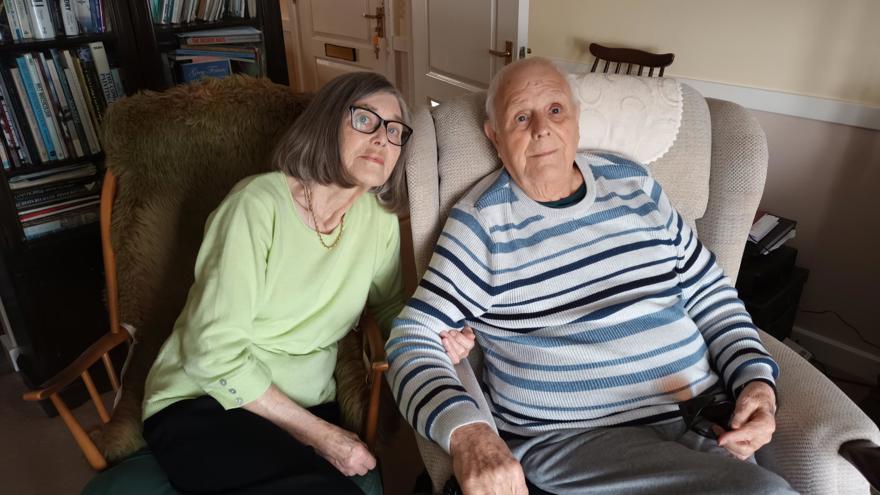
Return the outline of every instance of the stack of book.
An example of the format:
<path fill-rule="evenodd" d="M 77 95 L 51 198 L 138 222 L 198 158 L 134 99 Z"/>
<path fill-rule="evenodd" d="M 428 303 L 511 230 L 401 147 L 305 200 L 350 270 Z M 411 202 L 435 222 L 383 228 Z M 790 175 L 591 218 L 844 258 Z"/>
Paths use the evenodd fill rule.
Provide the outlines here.
<path fill-rule="evenodd" d="M 98 33 L 107 31 L 109 27 L 102 0 L 3 0 L 2 28 L 0 32 L 0 41 L 12 40 L 17 41 L 35 39 L 52 39 L 60 35 L 73 36 L 88 33 Z"/>
<path fill-rule="evenodd" d="M 166 54 L 170 73 L 175 83 L 184 83 L 193 81 L 206 77 L 224 77 L 234 73 L 243 73 L 258 77 L 265 75 L 264 70 L 263 52 L 260 43 L 262 36 L 260 31 L 251 27 L 234 27 L 181 33 L 178 35 L 181 43 L 179 48 Z"/>
<path fill-rule="evenodd" d="M 95 222 L 99 219 L 100 185 L 96 177 L 96 167 L 92 164 L 80 164 L 13 177 L 9 182 L 25 239 L 30 240 L 61 230 L 72 228 Z"/>
<path fill-rule="evenodd" d="M 244 18 L 256 18 L 256 0 L 150 0 L 151 13 L 153 22 L 157 24 L 170 24 L 189 23 L 197 20 L 204 21 L 215 21 L 225 17 Z"/>
<path fill-rule="evenodd" d="M 7 66 L 0 66 L 0 156 L 4 169 L 13 170 L 38 164 L 93 155 L 101 151 L 99 132 L 103 113 L 107 105 L 125 94 L 118 71 L 110 67 L 103 43 L 95 42 L 84 46 L 68 50 L 52 50 L 23 53 Z"/>
<path fill-rule="evenodd" d="M 796 234 L 796 221 L 786 218 L 778 216 L 762 211 L 758 211 L 751 229 L 746 247 L 746 252 L 750 254 L 756 254 L 765 255 L 777 249 L 789 240 L 794 238 Z"/>

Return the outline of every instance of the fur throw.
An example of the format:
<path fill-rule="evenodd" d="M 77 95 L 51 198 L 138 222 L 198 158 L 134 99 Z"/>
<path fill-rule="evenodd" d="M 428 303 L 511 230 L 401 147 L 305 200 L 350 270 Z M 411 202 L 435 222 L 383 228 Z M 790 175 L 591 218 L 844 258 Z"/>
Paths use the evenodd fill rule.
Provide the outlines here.
<path fill-rule="evenodd" d="M 207 217 L 240 178 L 270 170 L 272 153 L 276 142 L 308 103 L 308 96 L 291 92 L 288 87 L 244 76 L 234 76 L 223 79 L 209 79 L 193 84 L 174 87 L 162 93 L 144 92 L 120 100 L 109 107 L 102 124 L 107 166 L 118 179 L 117 196 L 113 206 L 111 234 L 117 264 L 120 320 L 137 328 L 136 341 L 123 380 L 122 392 L 110 422 L 92 433 L 92 438 L 111 463 L 127 456 L 143 446 L 141 416 L 145 379 L 157 354 L 182 309 L 193 280 L 193 268 Z M 346 410 L 345 417 L 363 417 L 362 412 Z M 340 388 L 339 396 L 350 393 Z"/>

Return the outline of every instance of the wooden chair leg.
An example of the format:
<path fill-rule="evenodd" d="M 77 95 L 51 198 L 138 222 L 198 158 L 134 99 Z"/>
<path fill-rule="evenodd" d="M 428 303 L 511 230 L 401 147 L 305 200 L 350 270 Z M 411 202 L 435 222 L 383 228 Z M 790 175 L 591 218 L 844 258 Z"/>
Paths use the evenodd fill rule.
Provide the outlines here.
<path fill-rule="evenodd" d="M 100 396 L 88 371 L 81 373 L 81 377 L 85 384 L 90 396 L 103 423 L 107 424 L 110 420 L 110 417 Z"/>
<path fill-rule="evenodd" d="M 119 388 L 119 383 L 116 372 L 108 353 L 104 353 L 102 356 L 102 360 L 104 364 L 107 374 L 111 383 L 111 386 L 114 392 L 118 392 Z"/>
<path fill-rule="evenodd" d="M 375 448 L 377 438 L 377 426 L 379 410 L 379 403 L 381 388 L 383 370 L 373 370 L 371 374 L 371 387 L 369 405 L 366 418 L 365 441 L 368 447 L 372 450 Z"/>
<path fill-rule="evenodd" d="M 88 435 L 79 423 L 74 417 L 69 409 L 57 393 L 50 396 L 50 400 L 57 410 L 62 419 L 70 431 L 92 468 L 98 471 L 105 469 L 107 466 L 107 461 L 99 451 Z"/>

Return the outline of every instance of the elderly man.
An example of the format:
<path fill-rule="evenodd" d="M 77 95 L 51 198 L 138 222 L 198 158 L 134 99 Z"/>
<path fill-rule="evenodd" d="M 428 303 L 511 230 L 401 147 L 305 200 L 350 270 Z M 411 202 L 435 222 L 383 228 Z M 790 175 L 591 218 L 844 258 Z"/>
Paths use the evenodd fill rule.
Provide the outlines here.
<path fill-rule="evenodd" d="M 613 155 L 578 154 L 578 110 L 565 76 L 547 59 L 529 58 L 506 67 L 492 82 L 487 96 L 485 133 L 496 148 L 504 168 L 480 181 L 452 210 L 420 286 L 396 322 L 387 345 L 391 387 L 406 418 L 420 433 L 452 454 L 454 470 L 465 494 L 527 493 L 526 480 L 551 493 L 792 493 L 785 481 L 753 463 L 752 453 L 769 441 L 774 430 L 776 364 L 766 352 L 749 317 L 730 282 L 643 166 Z M 486 360 L 483 381 L 498 434 L 463 388 L 443 347 L 460 346 L 463 340 L 440 337 L 445 329 L 467 326 L 472 327 Z M 719 408 L 727 397 L 736 399 L 727 415 L 710 426 L 708 410 Z"/>

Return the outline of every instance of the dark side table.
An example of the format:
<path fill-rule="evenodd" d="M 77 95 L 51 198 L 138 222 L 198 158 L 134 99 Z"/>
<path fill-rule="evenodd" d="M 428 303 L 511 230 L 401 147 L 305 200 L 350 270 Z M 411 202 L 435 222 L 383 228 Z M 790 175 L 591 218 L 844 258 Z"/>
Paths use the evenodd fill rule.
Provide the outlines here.
<path fill-rule="evenodd" d="M 797 249 L 787 246 L 782 246 L 766 255 L 754 254 L 744 254 L 736 286 L 740 296 L 756 325 L 779 340 L 783 340 L 791 334 L 803 287 L 809 276 L 809 270 L 796 266 Z"/>

